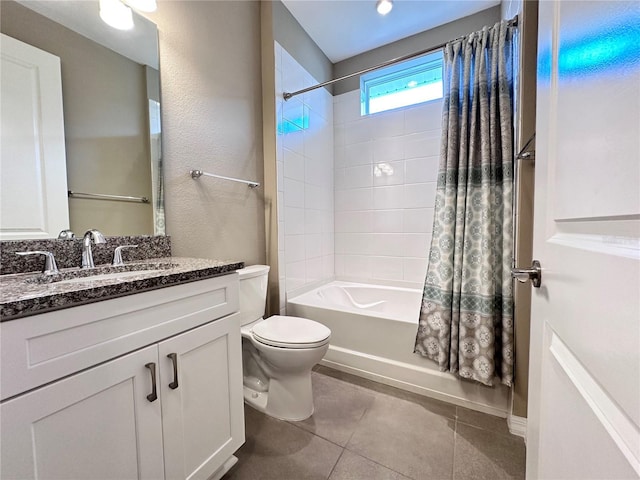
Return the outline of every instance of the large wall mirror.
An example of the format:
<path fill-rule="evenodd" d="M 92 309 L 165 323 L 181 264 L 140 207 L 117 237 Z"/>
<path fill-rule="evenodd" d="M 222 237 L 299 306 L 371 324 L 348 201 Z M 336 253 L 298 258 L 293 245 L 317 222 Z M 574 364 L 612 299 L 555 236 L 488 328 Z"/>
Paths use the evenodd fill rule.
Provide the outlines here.
<path fill-rule="evenodd" d="M 67 201 L 70 229 L 80 236 L 89 228 L 96 228 L 106 235 L 164 235 L 164 214 L 160 116 L 160 85 L 157 28 L 151 21 L 134 13 L 134 29 L 125 31 L 116 30 L 100 21 L 98 0 L 63 1 L 1 0 L 0 5 L 1 30 L 3 34 L 59 57 L 61 70 L 67 188 L 70 192 Z M 5 207 L 11 207 L 12 198 L 2 197 Z M 18 158 L 3 158 L 2 162 L 20 162 Z"/>

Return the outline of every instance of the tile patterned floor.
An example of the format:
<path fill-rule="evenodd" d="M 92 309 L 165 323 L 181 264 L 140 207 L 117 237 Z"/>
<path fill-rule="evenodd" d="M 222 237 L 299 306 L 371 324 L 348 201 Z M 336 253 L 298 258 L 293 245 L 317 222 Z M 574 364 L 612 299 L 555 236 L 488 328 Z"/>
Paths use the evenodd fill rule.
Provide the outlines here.
<path fill-rule="evenodd" d="M 400 390 L 317 365 L 313 373 L 315 412 L 311 418 L 301 422 L 287 422 L 273 419 L 245 405 L 246 442 L 236 454 L 239 461 L 223 480 L 298 480 L 307 479 L 330 480 L 489 480 L 524 478 L 525 450 L 523 439 L 509 434 L 505 420 Z"/>

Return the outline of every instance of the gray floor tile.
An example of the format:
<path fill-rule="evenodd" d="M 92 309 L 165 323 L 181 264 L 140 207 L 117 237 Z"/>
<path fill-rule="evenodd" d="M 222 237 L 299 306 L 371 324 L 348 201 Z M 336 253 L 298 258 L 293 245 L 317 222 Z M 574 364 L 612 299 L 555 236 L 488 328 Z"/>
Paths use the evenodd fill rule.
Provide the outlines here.
<path fill-rule="evenodd" d="M 326 375 L 313 372 L 312 377 L 315 410 L 313 416 L 301 422 L 292 422 L 292 424 L 342 446 L 346 445 L 365 412 L 372 404 L 375 398 L 371 393 L 357 388 L 350 384 Z"/>
<path fill-rule="evenodd" d="M 461 407 L 457 407 L 457 420 L 462 423 L 498 433 L 510 435 L 506 419 Z"/>
<path fill-rule="evenodd" d="M 456 406 L 452 404 L 420 395 L 387 385 L 337 370 L 326 367 L 318 364 L 314 369 L 317 373 L 339 379 L 364 389 L 401 399 L 421 405 L 425 409 L 433 413 L 451 418 L 455 418 L 456 414 Z"/>
<path fill-rule="evenodd" d="M 406 477 L 385 467 L 352 452 L 345 450 L 340 458 L 331 475 L 328 480 L 411 480 Z"/>
<path fill-rule="evenodd" d="M 383 395 L 379 395 L 360 422 L 346 448 L 384 466 L 416 480 L 429 479 L 451 479 L 453 471 L 454 435 L 455 420 L 434 414 L 419 404 Z"/>
<path fill-rule="evenodd" d="M 245 405 L 245 418 L 246 442 L 236 453 L 239 461 L 223 479 L 228 480 L 278 480 L 327 479 L 336 463 L 343 449 L 336 445 L 290 424 L 264 415 Z"/>
<path fill-rule="evenodd" d="M 454 480 L 480 480 L 525 479 L 525 447 L 523 439 L 512 435 L 504 435 L 459 423 L 457 423 L 455 441 Z"/>

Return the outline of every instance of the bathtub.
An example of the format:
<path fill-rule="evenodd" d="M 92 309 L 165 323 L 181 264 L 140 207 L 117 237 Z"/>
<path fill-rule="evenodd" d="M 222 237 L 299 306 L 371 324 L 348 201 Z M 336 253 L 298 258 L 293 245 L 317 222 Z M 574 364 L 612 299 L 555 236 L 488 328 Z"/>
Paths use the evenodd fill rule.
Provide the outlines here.
<path fill-rule="evenodd" d="M 422 293 L 416 289 L 335 281 L 287 300 L 287 314 L 312 319 L 325 325 L 332 330 L 329 350 L 321 363 L 327 366 L 420 394 L 505 418 L 508 412 L 509 389 L 501 385 L 492 388 L 462 380 L 452 374 L 441 372 L 433 361 L 413 353 Z"/>

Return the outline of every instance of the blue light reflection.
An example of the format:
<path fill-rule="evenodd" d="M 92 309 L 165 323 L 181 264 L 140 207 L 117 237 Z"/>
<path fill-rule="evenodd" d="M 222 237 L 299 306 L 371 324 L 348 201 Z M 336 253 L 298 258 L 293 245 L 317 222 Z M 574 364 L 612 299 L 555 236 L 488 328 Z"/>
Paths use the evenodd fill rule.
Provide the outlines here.
<path fill-rule="evenodd" d="M 600 75 L 603 69 L 613 72 L 619 69 L 629 71 L 640 65 L 640 18 L 629 17 L 618 28 L 612 27 L 600 31 L 586 32 L 584 36 L 561 42 L 558 60 L 558 69 L 560 77 L 567 76 L 583 76 L 591 74 Z M 551 53 L 548 49 L 540 53 L 538 64 L 539 74 L 548 74 L 551 63 Z"/>

